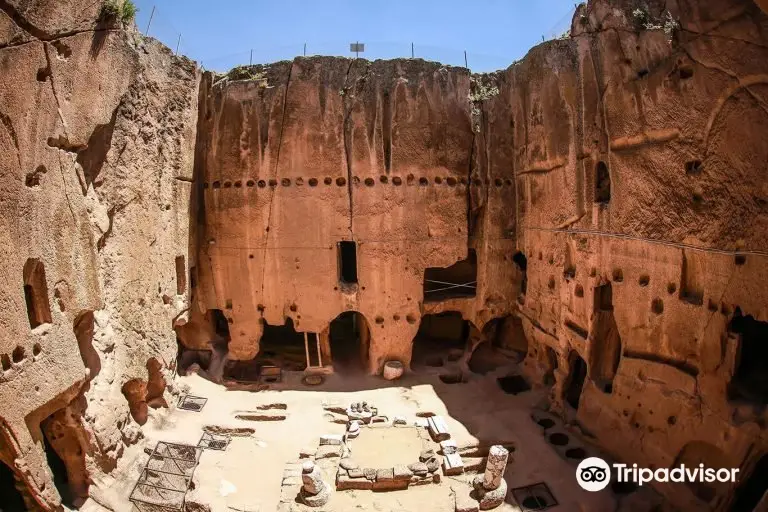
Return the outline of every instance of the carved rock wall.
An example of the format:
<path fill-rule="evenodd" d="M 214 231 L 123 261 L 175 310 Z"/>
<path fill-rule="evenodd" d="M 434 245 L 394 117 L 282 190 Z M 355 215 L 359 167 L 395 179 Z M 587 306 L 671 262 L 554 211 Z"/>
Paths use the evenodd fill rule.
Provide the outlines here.
<path fill-rule="evenodd" d="M 128 403 L 120 389 L 131 379 L 149 380 L 148 360 L 160 361 L 160 373 L 173 370 L 177 348 L 172 320 L 188 307 L 188 292 L 177 290 L 177 255 L 188 261 L 189 215 L 198 83 L 195 66 L 154 41 L 142 39 L 136 31 L 108 23 L 97 23 L 98 2 L 0 1 L 0 237 L 0 359 L 0 423 L 2 460 L 13 469 L 31 509 L 55 509 L 60 503 L 44 450 L 44 436 L 66 467 L 75 498 L 85 498 L 93 476 L 113 469 L 125 443 L 135 438 Z"/>

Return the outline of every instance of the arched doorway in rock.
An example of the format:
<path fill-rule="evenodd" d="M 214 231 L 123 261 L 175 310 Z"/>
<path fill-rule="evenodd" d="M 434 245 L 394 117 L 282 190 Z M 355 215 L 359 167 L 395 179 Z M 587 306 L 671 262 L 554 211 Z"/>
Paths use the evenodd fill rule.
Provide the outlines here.
<path fill-rule="evenodd" d="M 368 365 L 368 355 L 370 339 L 370 329 L 367 321 L 361 313 L 354 311 L 347 311 L 336 317 L 331 323 L 329 329 L 329 341 L 332 361 L 335 372 L 344 373 L 361 373 L 365 371 Z"/>
<path fill-rule="evenodd" d="M 423 316 L 412 344 L 412 351 L 411 366 L 415 369 L 422 367 L 441 367 L 450 362 L 455 362 L 460 360 L 464 354 L 472 329 L 479 336 L 478 332 L 471 323 L 463 318 L 461 313 L 454 311 L 435 314 L 428 314 Z"/>
<path fill-rule="evenodd" d="M 749 475 L 746 479 L 739 478 L 740 484 L 736 490 L 734 499 L 729 509 L 732 512 L 750 511 L 754 510 L 761 501 L 768 490 L 768 454 L 761 457 Z"/>
<path fill-rule="evenodd" d="M 23 512 L 27 510 L 24 501 L 23 496 L 19 489 L 23 484 L 16 476 L 12 468 L 8 465 L 15 457 L 7 443 L 1 431 L 0 434 L 0 497 L 2 497 L 2 510 L 5 512 Z"/>
<path fill-rule="evenodd" d="M 259 343 L 259 352 L 253 359 L 241 361 L 236 360 L 228 361 L 225 367 L 224 377 L 229 380 L 247 383 L 262 380 L 266 382 L 271 382 L 266 374 L 271 371 L 278 372 L 277 367 L 282 371 L 302 371 L 306 369 L 307 363 L 305 341 L 305 333 L 296 330 L 292 318 L 288 317 L 283 325 L 271 325 L 262 319 L 262 333 Z M 307 333 L 314 336 L 315 333 Z"/>
<path fill-rule="evenodd" d="M 576 351 L 571 351 L 569 358 L 569 373 L 565 383 L 564 392 L 563 396 L 567 404 L 578 410 L 581 396 L 585 379 L 587 375 L 587 366 L 585 362 Z"/>

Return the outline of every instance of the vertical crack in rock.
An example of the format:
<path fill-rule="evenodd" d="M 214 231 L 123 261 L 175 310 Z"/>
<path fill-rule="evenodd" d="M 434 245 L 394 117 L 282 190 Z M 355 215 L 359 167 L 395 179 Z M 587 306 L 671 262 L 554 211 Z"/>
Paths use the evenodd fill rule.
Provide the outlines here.
<path fill-rule="evenodd" d="M 48 69 L 52 92 L 57 106 L 57 112 L 63 126 L 63 130 L 68 142 L 69 137 L 67 130 L 67 124 L 64 118 L 63 113 L 61 109 L 61 105 L 56 88 L 55 83 L 55 79 L 52 68 L 48 45 L 47 43 L 43 43 L 43 48 L 47 64 L 47 69 Z"/>
<path fill-rule="evenodd" d="M 290 85 L 293 68 L 296 58 L 291 63 L 289 67 L 284 91 L 281 118 L 281 122 L 274 172 L 275 179 L 278 176 L 280 155 L 285 125 L 287 101 Z M 267 233 L 264 246 L 262 262 L 261 297 L 264 293 L 264 282 L 266 273 L 268 242 L 271 235 L 271 224 L 274 199 L 278 187 L 272 187 L 269 204 L 267 220 Z"/>
<path fill-rule="evenodd" d="M 472 139 L 470 147 L 466 189 L 467 199 L 467 223 L 468 245 L 474 236 L 473 231 L 473 205 L 471 189 L 474 154 L 475 146 L 477 139 L 476 135 L 473 130 Z"/>
<path fill-rule="evenodd" d="M 351 134 L 350 122 L 351 108 L 348 104 L 348 93 L 350 88 L 348 84 L 349 76 L 352 68 L 356 60 L 352 60 L 349 64 L 345 78 L 344 87 L 345 94 L 343 96 L 342 102 L 344 111 L 343 114 L 343 124 L 342 128 L 345 160 L 347 169 L 347 187 L 349 203 L 349 224 L 348 228 L 352 237 L 353 235 L 353 218 L 352 177 L 351 148 L 350 142 Z"/>

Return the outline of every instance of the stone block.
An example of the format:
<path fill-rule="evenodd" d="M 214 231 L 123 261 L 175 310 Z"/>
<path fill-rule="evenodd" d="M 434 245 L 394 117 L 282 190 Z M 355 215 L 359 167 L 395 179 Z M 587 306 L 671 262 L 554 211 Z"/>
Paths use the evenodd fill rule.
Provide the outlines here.
<path fill-rule="evenodd" d="M 450 434 L 444 419 L 442 416 L 433 416 L 428 419 L 428 429 L 433 439 L 438 442 L 446 440 L 450 438 Z"/>
<path fill-rule="evenodd" d="M 365 478 L 353 478 L 347 475 L 343 472 L 339 472 L 337 476 L 336 485 L 337 490 L 371 490 L 373 487 L 373 482 Z"/>
<path fill-rule="evenodd" d="M 462 474 L 464 472 L 464 468 L 463 463 L 461 457 L 456 453 L 451 454 L 447 455 L 443 458 L 443 472 L 446 476 Z"/>
<path fill-rule="evenodd" d="M 429 472 L 426 463 L 422 462 L 417 462 L 419 463 L 414 463 L 409 465 L 408 467 L 413 473 L 417 475 L 424 476 Z"/>
<path fill-rule="evenodd" d="M 336 434 L 328 434 L 320 436 L 320 443 L 319 441 L 320 446 L 329 445 L 339 445 L 343 444 L 343 436 Z"/>
<path fill-rule="evenodd" d="M 387 468 L 385 469 L 380 469 L 376 470 L 376 482 L 386 482 L 394 480 L 394 472 L 393 468 Z"/>
<path fill-rule="evenodd" d="M 393 469 L 393 475 L 395 480 L 409 480 L 413 474 L 409 469 L 409 468 L 404 465 L 396 465 Z"/>
<path fill-rule="evenodd" d="M 479 512 L 479 504 L 471 495 L 471 488 L 462 485 L 451 486 L 455 500 L 455 512 Z"/>
<path fill-rule="evenodd" d="M 333 457 L 340 457 L 343 452 L 343 445 L 322 445 L 316 450 L 315 455 L 315 460 Z"/>

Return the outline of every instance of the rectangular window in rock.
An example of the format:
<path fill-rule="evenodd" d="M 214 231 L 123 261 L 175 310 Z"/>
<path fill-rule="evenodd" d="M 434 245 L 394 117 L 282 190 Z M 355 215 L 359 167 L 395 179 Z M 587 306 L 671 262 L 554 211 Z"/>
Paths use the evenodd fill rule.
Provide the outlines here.
<path fill-rule="evenodd" d="M 357 271 L 356 244 L 354 241 L 342 241 L 338 243 L 338 257 L 339 279 L 342 284 L 355 284 L 358 282 Z"/>
<path fill-rule="evenodd" d="M 48 292 L 44 266 L 42 262 L 37 259 L 28 259 L 24 266 L 23 272 L 24 286 L 24 292 L 30 326 L 33 329 L 43 324 L 52 322 L 51 312 L 48 300 Z"/>
<path fill-rule="evenodd" d="M 477 261 L 475 249 L 470 249 L 467 258 L 459 261 L 447 268 L 426 268 L 424 276 L 424 302 L 437 302 L 453 298 L 476 297 Z"/>

